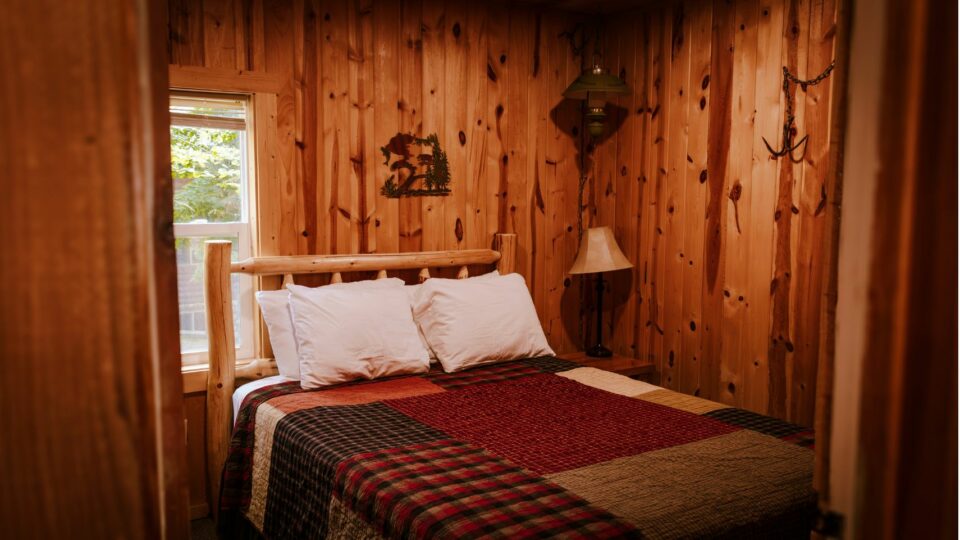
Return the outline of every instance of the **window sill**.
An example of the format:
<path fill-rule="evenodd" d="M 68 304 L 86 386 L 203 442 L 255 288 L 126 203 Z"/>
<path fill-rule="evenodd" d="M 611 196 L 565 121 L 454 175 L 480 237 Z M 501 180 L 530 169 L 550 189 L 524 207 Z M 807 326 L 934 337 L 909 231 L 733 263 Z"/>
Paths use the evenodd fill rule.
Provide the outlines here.
<path fill-rule="evenodd" d="M 206 387 L 207 377 L 209 370 L 208 364 L 197 364 L 182 367 L 181 372 L 183 380 L 183 393 L 186 394 L 201 392 L 206 392 Z"/>

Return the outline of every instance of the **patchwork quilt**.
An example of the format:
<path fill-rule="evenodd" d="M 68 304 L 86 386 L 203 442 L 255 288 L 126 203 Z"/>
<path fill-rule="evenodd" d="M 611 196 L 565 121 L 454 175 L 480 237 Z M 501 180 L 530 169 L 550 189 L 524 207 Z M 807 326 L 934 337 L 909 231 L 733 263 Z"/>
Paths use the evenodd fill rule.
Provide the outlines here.
<path fill-rule="evenodd" d="M 454 374 L 439 372 L 304 391 L 293 381 L 253 390 L 242 403 L 224 470 L 221 497 L 221 526 L 230 538 L 242 527 L 270 539 L 295 538 L 373 539 L 378 538 L 681 538 L 808 537 L 817 502 L 812 486 L 812 433 L 796 425 L 550 357 L 483 366 Z"/>

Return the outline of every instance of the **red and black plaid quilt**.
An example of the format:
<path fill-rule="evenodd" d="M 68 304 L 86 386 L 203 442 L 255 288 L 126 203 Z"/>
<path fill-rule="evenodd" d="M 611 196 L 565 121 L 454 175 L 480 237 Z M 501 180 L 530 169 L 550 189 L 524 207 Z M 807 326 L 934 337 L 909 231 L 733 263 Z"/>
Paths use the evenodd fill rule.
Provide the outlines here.
<path fill-rule="evenodd" d="M 807 537 L 817 501 L 812 486 L 812 433 L 798 426 L 553 358 L 538 358 L 492 365 L 452 374 L 440 372 L 303 391 L 296 382 L 273 385 L 251 392 L 241 406 L 222 480 L 221 525 L 230 536 L 244 526 L 267 538 L 680 538 Z"/>

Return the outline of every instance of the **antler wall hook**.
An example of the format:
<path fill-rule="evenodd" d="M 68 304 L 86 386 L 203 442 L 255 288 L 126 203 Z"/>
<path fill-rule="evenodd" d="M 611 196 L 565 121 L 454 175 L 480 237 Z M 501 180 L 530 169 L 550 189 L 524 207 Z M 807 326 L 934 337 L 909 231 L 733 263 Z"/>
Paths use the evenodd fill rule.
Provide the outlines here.
<path fill-rule="evenodd" d="M 813 79 L 803 80 L 790 73 L 787 67 L 783 66 L 783 90 L 787 109 L 786 119 L 783 126 L 782 145 L 779 150 L 774 150 L 766 139 L 762 139 L 772 157 L 776 159 L 786 156 L 794 163 L 800 163 L 804 158 L 806 152 L 809 135 L 804 135 L 797 143 L 793 142 L 797 132 L 794 125 L 795 117 L 793 110 L 793 97 L 790 92 L 790 83 L 798 84 L 805 93 L 808 86 L 815 86 L 828 77 L 834 69 L 836 61 L 834 60 L 823 72 Z M 803 147 L 799 157 L 795 157 L 794 152 Z"/>

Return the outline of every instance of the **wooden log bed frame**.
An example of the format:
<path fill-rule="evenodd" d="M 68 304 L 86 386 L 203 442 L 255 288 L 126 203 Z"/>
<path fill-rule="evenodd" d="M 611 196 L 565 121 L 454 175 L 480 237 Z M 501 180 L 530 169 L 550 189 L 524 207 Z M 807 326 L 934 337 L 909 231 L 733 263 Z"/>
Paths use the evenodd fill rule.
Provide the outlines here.
<path fill-rule="evenodd" d="M 222 240 L 207 241 L 205 249 L 205 292 L 209 363 L 206 399 L 207 428 L 206 439 L 207 465 L 213 515 L 218 515 L 221 471 L 227 456 L 232 430 L 232 396 L 237 378 L 256 379 L 276 374 L 276 364 L 272 358 L 258 358 L 237 367 L 232 307 L 231 274 L 238 273 L 256 276 L 283 276 L 282 286 L 292 283 L 295 275 L 331 273 L 331 284 L 342 281 L 342 273 L 377 271 L 376 279 L 386 278 L 388 271 L 419 269 L 420 282 L 430 278 L 430 268 L 459 268 L 457 278 L 468 277 L 468 265 L 495 265 L 501 274 L 514 272 L 516 257 L 516 235 L 497 233 L 494 239 L 494 249 L 478 249 L 381 254 L 282 256 L 255 257 L 231 263 L 231 242 Z"/>

